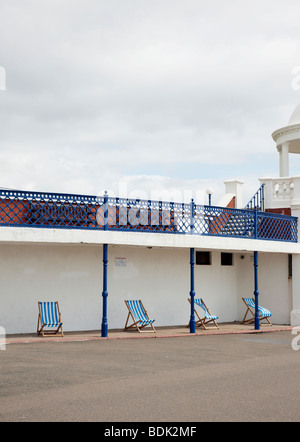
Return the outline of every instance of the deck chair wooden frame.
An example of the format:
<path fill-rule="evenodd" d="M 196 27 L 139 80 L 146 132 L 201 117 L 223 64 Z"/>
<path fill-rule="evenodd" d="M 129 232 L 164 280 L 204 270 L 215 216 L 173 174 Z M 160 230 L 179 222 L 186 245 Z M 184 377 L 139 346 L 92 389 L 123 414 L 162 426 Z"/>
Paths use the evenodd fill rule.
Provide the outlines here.
<path fill-rule="evenodd" d="M 254 323 L 255 317 L 255 302 L 254 298 L 242 298 L 243 301 L 247 308 L 243 319 L 241 322 L 243 324 L 249 324 Z M 268 310 L 260 306 L 258 306 L 259 311 L 259 315 L 260 323 L 262 320 L 266 320 L 268 324 L 264 324 L 267 325 L 272 325 L 271 321 L 269 319 L 270 315 L 271 317 L 271 312 Z M 248 319 L 246 319 L 246 318 L 249 313 L 252 316 Z M 249 306 L 249 301 L 250 300 L 254 303 L 250 305 Z"/>
<path fill-rule="evenodd" d="M 202 298 L 195 298 L 194 301 L 194 312 L 198 319 L 196 321 L 196 327 L 201 327 L 202 325 L 204 329 L 207 329 L 206 325 L 212 323 L 216 326 L 215 327 L 219 329 L 219 326 L 216 321 L 218 318 L 218 316 L 212 315 Z M 195 309 L 196 306 L 201 308 L 204 312 L 204 317 L 202 318 L 200 317 L 196 308 Z M 189 297 L 188 300 L 191 305 L 191 301 Z"/>
<path fill-rule="evenodd" d="M 138 330 L 140 333 L 145 332 L 156 332 L 153 322 L 156 320 L 150 319 L 144 306 L 141 300 L 125 300 L 125 303 L 128 309 L 128 314 L 124 329 L 125 330 Z M 141 330 L 148 326 L 152 327 L 151 330 Z M 133 322 L 128 326 L 128 321 L 130 321 L 130 318 Z"/>
<path fill-rule="evenodd" d="M 47 336 L 54 336 L 59 335 L 63 338 L 63 331 L 61 319 L 61 315 L 58 302 L 56 301 L 54 302 L 38 302 L 38 306 L 39 312 L 38 316 L 37 333 L 38 335 Z"/>

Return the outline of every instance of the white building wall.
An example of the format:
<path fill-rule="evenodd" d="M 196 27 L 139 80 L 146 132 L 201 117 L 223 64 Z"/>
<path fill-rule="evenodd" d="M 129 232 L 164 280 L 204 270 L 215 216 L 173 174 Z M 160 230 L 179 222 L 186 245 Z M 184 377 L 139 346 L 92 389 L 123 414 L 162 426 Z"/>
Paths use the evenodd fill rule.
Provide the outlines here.
<path fill-rule="evenodd" d="M 80 330 L 93 330 L 101 328 L 102 308 L 102 245 L 1 245 L 0 250 L 0 294 L 1 298 L 0 325 L 4 327 L 7 333 L 31 333 L 36 331 L 38 309 L 37 302 L 48 300 L 59 301 L 65 331 Z M 127 310 L 123 299 L 142 299 L 150 317 L 155 318 L 156 326 L 184 325 L 188 323 L 190 314 L 188 299 L 190 288 L 190 257 L 188 248 L 175 249 L 154 247 L 109 246 L 108 283 L 108 329 L 123 328 L 126 320 Z M 241 300 L 242 296 L 253 296 L 253 262 L 250 254 L 235 253 L 233 266 L 221 266 L 220 251 L 213 251 L 211 266 L 195 266 L 195 295 L 204 299 L 213 314 L 217 314 L 220 322 L 236 321 L 242 319 L 245 310 Z M 272 319 L 274 323 L 289 323 L 291 307 L 290 282 L 288 278 L 288 259 L 286 254 L 259 253 L 259 280 L 260 304 L 271 310 L 273 314 Z"/>
<path fill-rule="evenodd" d="M 259 305 L 271 310 L 272 314 L 271 322 L 279 324 L 290 324 L 291 301 L 291 281 L 288 275 L 288 254 L 276 254 L 258 253 L 258 277 L 259 299 Z M 254 285 L 253 254 L 243 254 L 241 253 L 236 255 L 236 268 L 238 275 L 238 298 L 247 297 L 253 297 Z M 242 319 L 245 312 L 245 307 L 243 302 L 239 302 L 238 306 L 239 318 Z M 242 255 L 245 258 L 241 259 Z"/>
<path fill-rule="evenodd" d="M 98 328 L 101 315 L 101 308 L 99 291 L 102 281 L 101 267 L 102 247 L 54 246 L 0 246 L 0 294 L 1 298 L 0 323 L 5 329 L 7 333 L 31 333 L 36 331 L 38 314 L 37 301 L 59 301 L 63 322 L 66 330 L 86 329 Z"/>
<path fill-rule="evenodd" d="M 291 325 L 294 326 L 300 326 L 300 256 L 298 255 L 293 255 L 293 269 L 292 292 L 292 301 L 293 309 L 291 313 Z"/>
<path fill-rule="evenodd" d="M 189 249 L 178 250 L 156 248 L 110 247 L 109 254 L 108 281 L 109 301 L 108 305 L 109 327 L 114 328 L 124 327 L 128 310 L 124 302 L 125 299 L 141 299 L 150 317 L 155 319 L 155 325 L 159 326 L 187 324 L 189 319 L 189 305 L 187 300 L 190 288 L 189 265 Z M 119 258 L 126 258 L 126 266 L 117 266 L 115 260 Z"/>
<path fill-rule="evenodd" d="M 221 266 L 221 252 L 215 251 L 211 253 L 211 266 L 201 265 L 195 265 L 195 287 L 196 297 L 201 297 L 209 309 L 211 313 L 219 317 L 219 322 L 230 322 L 238 320 L 237 299 L 237 275 L 238 275 L 235 263 L 236 262 L 235 255 L 233 257 L 233 266 Z"/>

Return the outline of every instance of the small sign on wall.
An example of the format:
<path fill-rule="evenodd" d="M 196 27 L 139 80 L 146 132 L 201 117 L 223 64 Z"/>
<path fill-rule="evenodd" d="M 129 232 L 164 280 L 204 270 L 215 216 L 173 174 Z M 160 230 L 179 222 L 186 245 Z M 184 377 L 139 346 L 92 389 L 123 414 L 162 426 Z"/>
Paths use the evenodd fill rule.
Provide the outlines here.
<path fill-rule="evenodd" d="M 124 267 L 126 266 L 126 258 L 122 257 L 116 257 L 115 260 L 115 266 Z"/>

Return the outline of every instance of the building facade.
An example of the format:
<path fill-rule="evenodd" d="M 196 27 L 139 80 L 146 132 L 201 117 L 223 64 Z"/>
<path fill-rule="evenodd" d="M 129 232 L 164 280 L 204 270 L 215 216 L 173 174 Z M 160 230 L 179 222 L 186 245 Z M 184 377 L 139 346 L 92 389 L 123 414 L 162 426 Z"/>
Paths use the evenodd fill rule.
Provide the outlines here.
<path fill-rule="evenodd" d="M 108 330 L 124 328 L 127 312 L 124 299 L 142 299 L 151 317 L 155 318 L 157 326 L 188 325 L 192 309 L 187 299 L 191 296 L 191 275 L 192 266 L 195 296 L 203 298 L 221 322 L 241 321 L 245 312 L 241 297 L 252 297 L 255 289 L 254 278 L 258 276 L 259 303 L 272 311 L 272 323 L 300 325 L 300 250 L 298 233 L 300 210 L 300 177 L 290 177 L 288 173 L 289 153 L 300 153 L 300 111 L 297 107 L 287 127 L 273 133 L 280 159 L 280 176 L 275 178 L 261 178 L 259 190 L 248 204 L 244 205 L 242 195 L 243 182 L 233 180 L 225 182 L 224 202 L 218 206 L 165 202 L 88 196 L 5 190 L 0 190 L 0 253 L 1 267 L 0 290 L 1 295 L 0 325 L 9 333 L 31 333 L 36 330 L 38 301 L 59 301 L 65 331 L 101 329 L 104 315 Z M 258 271 L 255 276 L 254 256 L 258 257 Z M 191 255 L 196 261 L 191 266 Z"/>

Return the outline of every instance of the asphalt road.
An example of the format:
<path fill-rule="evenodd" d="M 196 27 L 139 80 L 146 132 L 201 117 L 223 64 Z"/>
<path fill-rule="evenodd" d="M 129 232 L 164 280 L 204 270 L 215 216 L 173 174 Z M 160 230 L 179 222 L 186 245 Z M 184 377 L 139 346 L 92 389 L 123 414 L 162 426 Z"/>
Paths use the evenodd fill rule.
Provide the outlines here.
<path fill-rule="evenodd" d="M 112 340 L 102 341 L 40 343 L 7 345 L 5 351 L 0 351 L 0 422 L 50 421 L 55 422 L 97 421 L 102 422 L 154 422 L 253 421 L 300 421 L 300 351 L 293 350 L 291 344 L 294 337 L 289 331 L 250 335 L 192 336 L 180 338 Z"/>

